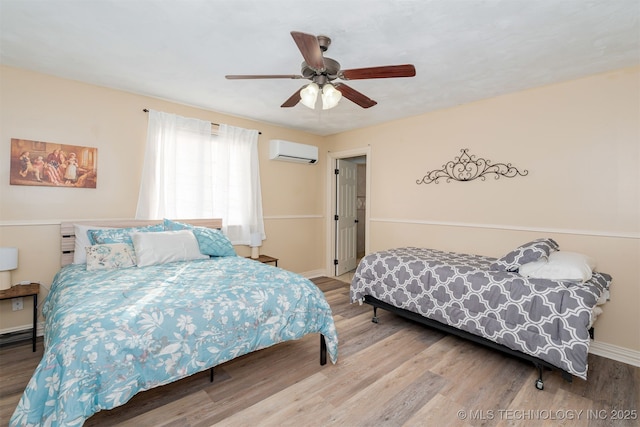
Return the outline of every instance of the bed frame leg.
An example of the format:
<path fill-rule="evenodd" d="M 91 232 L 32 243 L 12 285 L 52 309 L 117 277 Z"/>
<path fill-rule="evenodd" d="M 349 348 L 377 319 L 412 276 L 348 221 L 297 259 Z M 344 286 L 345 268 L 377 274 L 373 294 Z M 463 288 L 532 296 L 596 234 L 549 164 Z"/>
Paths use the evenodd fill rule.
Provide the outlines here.
<path fill-rule="evenodd" d="M 377 324 L 378 322 L 377 311 L 377 307 L 374 306 L 373 309 L 374 313 L 373 315 L 372 322 Z"/>
<path fill-rule="evenodd" d="M 327 352 L 326 342 L 325 338 L 323 334 L 320 334 L 320 362 L 321 366 L 326 364 Z"/>
<path fill-rule="evenodd" d="M 543 364 L 534 362 L 535 367 L 538 368 L 539 376 L 535 383 L 535 387 L 539 390 L 544 390 L 544 383 L 542 377 L 544 366 Z M 573 381 L 573 376 L 565 370 L 559 369 L 561 373 L 563 379 L 571 384 Z M 548 367 L 547 370 L 551 370 Z"/>
<path fill-rule="evenodd" d="M 214 367 L 210 368 L 210 382 L 214 382 L 214 368 L 212 368 Z"/>
<path fill-rule="evenodd" d="M 539 377 L 536 381 L 535 383 L 535 387 L 539 390 L 543 390 L 544 388 L 544 383 L 542 377 L 543 370 L 543 366 L 541 364 L 537 364 L 536 362 L 535 366 L 537 367 L 539 373 Z"/>

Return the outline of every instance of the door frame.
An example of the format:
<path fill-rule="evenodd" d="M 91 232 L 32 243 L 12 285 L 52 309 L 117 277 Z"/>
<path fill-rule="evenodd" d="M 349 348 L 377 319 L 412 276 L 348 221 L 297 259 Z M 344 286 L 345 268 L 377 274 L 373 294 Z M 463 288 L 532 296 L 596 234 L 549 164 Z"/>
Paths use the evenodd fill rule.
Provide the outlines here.
<path fill-rule="evenodd" d="M 326 209 L 325 215 L 326 221 L 326 241 L 325 246 L 326 272 L 329 277 L 335 277 L 335 268 L 333 262 L 336 256 L 335 250 L 336 246 L 336 223 L 334 219 L 334 215 L 336 210 L 336 176 L 334 172 L 336 163 L 336 160 L 362 156 L 366 156 L 366 174 L 365 179 L 366 183 L 365 196 L 365 254 L 369 253 L 369 243 L 370 239 L 369 234 L 370 216 L 371 172 L 371 148 L 368 146 L 349 150 L 330 152 L 327 153 L 326 187 L 326 199 L 325 203 Z"/>

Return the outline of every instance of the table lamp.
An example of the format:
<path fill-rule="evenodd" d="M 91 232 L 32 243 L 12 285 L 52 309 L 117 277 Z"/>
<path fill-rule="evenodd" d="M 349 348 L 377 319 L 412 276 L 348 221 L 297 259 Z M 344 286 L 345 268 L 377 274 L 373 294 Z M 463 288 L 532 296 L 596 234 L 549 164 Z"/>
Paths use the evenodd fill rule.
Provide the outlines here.
<path fill-rule="evenodd" d="M 257 259 L 259 256 L 260 251 L 259 247 L 262 245 L 262 241 L 261 234 L 259 233 L 251 233 L 250 238 L 251 255 L 249 256 L 253 259 Z"/>
<path fill-rule="evenodd" d="M 18 269 L 18 249 L 14 247 L 0 247 L 0 290 L 5 290 L 10 289 L 12 285 L 11 280 L 11 275 L 10 270 Z"/>

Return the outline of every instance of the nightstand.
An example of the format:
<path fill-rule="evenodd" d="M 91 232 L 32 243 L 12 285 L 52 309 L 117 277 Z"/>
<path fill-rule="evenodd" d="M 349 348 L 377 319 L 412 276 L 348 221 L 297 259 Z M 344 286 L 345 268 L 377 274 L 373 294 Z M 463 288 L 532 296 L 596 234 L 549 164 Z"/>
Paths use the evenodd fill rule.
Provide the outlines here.
<path fill-rule="evenodd" d="M 19 285 L 14 285 L 9 289 L 0 291 L 0 300 L 12 299 L 15 298 L 33 296 L 33 319 L 32 340 L 33 352 L 36 352 L 36 343 L 37 321 L 38 314 L 37 309 L 37 298 L 40 286 L 38 283 L 29 283 L 31 284 Z"/>
<path fill-rule="evenodd" d="M 278 263 L 278 258 L 276 258 L 266 255 L 259 255 L 259 257 L 258 258 L 254 258 L 248 257 L 246 258 L 252 259 L 259 262 L 265 263 L 269 263 L 273 262 L 276 267 L 277 267 Z"/>

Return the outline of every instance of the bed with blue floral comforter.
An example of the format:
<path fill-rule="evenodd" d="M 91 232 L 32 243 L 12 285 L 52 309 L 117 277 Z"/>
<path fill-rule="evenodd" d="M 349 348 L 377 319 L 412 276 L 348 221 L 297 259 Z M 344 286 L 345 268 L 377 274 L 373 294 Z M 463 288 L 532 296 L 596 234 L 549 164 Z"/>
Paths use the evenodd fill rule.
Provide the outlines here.
<path fill-rule="evenodd" d="M 122 405 L 138 392 L 169 383 L 243 355 L 284 341 L 298 339 L 308 334 L 319 333 L 324 336 L 331 361 L 336 363 L 338 340 L 331 310 L 323 294 L 313 283 L 299 275 L 245 258 L 235 256 L 110 270 L 87 271 L 84 265 L 69 265 L 62 268 L 56 276 L 43 306 L 45 320 L 45 352 L 10 421 L 10 425 L 67 426 L 80 425 L 94 413 Z"/>

